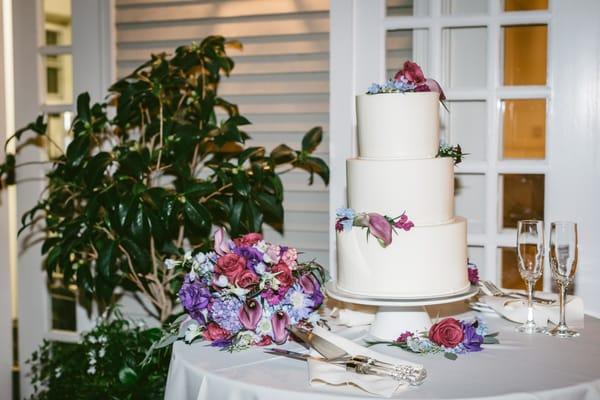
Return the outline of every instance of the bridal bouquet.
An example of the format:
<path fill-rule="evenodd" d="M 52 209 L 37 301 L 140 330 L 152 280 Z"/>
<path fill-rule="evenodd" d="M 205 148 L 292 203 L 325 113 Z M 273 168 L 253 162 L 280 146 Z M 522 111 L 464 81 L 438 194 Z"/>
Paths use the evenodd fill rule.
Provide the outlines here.
<path fill-rule="evenodd" d="M 188 253 L 180 260 L 166 260 L 167 268 L 184 270 L 184 280 L 178 294 L 185 313 L 174 322 L 157 347 L 163 347 L 181 338 L 189 343 L 201 339 L 209 341 L 212 345 L 231 351 L 243 350 L 255 345 L 264 346 L 272 343 L 283 344 L 288 340 L 288 327 L 302 323 L 315 323 L 321 320 L 317 310 L 325 300 L 321 288 L 323 280 L 323 268 L 315 262 L 298 263 L 298 251 L 294 248 L 265 242 L 259 233 L 251 233 L 233 240 L 224 240 L 223 230 L 218 230 L 215 235 L 214 251 L 203 253 Z"/>

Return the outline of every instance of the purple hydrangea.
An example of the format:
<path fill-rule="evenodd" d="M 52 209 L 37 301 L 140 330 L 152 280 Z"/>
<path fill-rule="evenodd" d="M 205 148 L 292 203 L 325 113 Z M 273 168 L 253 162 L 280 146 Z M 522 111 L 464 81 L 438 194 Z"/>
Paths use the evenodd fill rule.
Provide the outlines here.
<path fill-rule="evenodd" d="M 235 297 L 224 297 L 215 299 L 210 308 L 212 319 L 215 322 L 222 328 L 232 333 L 236 333 L 242 329 L 242 325 L 239 319 L 239 314 L 240 310 L 243 305 L 242 301 Z"/>
<path fill-rule="evenodd" d="M 484 337 L 477 333 L 477 323 L 469 323 L 464 321 L 460 323 L 463 327 L 464 337 L 462 344 L 467 351 L 472 352 L 477 352 L 482 350 L 481 346 L 484 341 Z"/>
<path fill-rule="evenodd" d="M 205 324 L 205 320 L 203 312 L 209 305 L 211 298 L 210 291 L 203 281 L 199 280 L 191 281 L 188 273 L 185 277 L 184 282 L 178 293 L 179 298 L 184 308 L 189 315 L 200 324 Z"/>

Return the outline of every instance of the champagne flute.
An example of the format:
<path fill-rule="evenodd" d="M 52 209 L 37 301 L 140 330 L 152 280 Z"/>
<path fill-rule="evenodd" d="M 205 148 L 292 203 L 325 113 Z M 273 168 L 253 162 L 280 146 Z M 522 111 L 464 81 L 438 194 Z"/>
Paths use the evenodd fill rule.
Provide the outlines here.
<path fill-rule="evenodd" d="M 526 282 L 528 299 L 527 304 L 527 321 L 522 325 L 517 327 L 516 331 L 529 334 L 545 332 L 545 328 L 536 326 L 533 315 L 533 298 L 534 286 L 536 282 L 542 275 L 543 269 L 544 247 L 544 230 L 543 221 L 535 220 L 524 220 L 518 221 L 517 232 L 517 250 L 518 266 L 521 277 Z"/>
<path fill-rule="evenodd" d="M 548 332 L 549 335 L 561 337 L 574 337 L 579 336 L 579 332 L 572 330 L 567 326 L 565 317 L 566 301 L 566 291 L 568 286 L 573 280 L 577 269 L 578 247 L 578 237 L 577 224 L 572 222 L 554 222 L 551 224 L 550 239 L 550 262 L 553 278 L 560 289 L 560 322 L 556 327 Z"/>

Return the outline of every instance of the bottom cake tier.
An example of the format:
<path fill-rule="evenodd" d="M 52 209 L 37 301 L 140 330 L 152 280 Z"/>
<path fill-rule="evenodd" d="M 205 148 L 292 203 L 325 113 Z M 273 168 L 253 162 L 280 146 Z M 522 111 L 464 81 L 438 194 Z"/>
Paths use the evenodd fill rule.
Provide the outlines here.
<path fill-rule="evenodd" d="M 393 236 L 392 242 L 387 248 L 382 247 L 372 235 L 367 238 L 366 230 L 356 227 L 349 231 L 337 232 L 337 284 L 339 288 L 357 295 L 397 297 L 431 297 L 447 295 L 460 292 L 468 288 L 466 229 L 466 219 L 457 216 L 453 222 L 441 225 L 415 227 L 408 232 L 400 231 Z"/>

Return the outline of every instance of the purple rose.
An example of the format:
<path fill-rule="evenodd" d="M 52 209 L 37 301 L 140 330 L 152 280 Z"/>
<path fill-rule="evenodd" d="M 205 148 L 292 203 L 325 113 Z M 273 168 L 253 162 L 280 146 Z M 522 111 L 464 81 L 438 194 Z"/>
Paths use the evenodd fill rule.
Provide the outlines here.
<path fill-rule="evenodd" d="M 477 352 L 482 350 L 481 346 L 484 341 L 484 337 L 476 333 L 476 327 L 473 323 L 461 322 L 464 334 L 463 342 L 462 342 L 466 350 L 470 352 Z"/>
<path fill-rule="evenodd" d="M 314 308 L 318 308 L 323 301 L 324 297 L 322 293 L 320 285 L 317 279 L 310 272 L 301 276 L 299 280 L 299 283 L 302 289 L 309 297 L 314 303 Z"/>
<path fill-rule="evenodd" d="M 282 311 L 278 311 L 272 315 L 271 320 L 273 335 L 273 341 L 277 344 L 282 344 L 286 342 L 288 337 L 289 333 L 287 329 L 289 325 L 290 321 L 288 314 Z"/>
<path fill-rule="evenodd" d="M 249 246 L 239 246 L 234 249 L 234 253 L 246 259 L 246 267 L 250 269 L 255 272 L 255 266 L 263 260 L 263 255 L 257 248 Z"/>
<path fill-rule="evenodd" d="M 211 295 L 209 290 L 202 281 L 198 280 L 190 281 L 188 276 L 186 276 L 183 284 L 178 293 L 179 298 L 185 310 L 193 319 L 202 324 L 206 323 L 203 313 L 210 303 Z"/>
<path fill-rule="evenodd" d="M 240 321 L 244 327 L 249 330 L 255 330 L 262 316 L 262 308 L 259 302 L 258 302 L 253 299 L 249 299 L 240 310 L 239 315 Z"/>
<path fill-rule="evenodd" d="M 392 226 L 388 220 L 383 216 L 379 214 L 375 213 L 369 213 L 368 215 L 369 219 L 368 224 L 370 233 L 378 239 L 380 243 L 383 247 L 387 247 L 391 243 L 392 239 Z"/>

